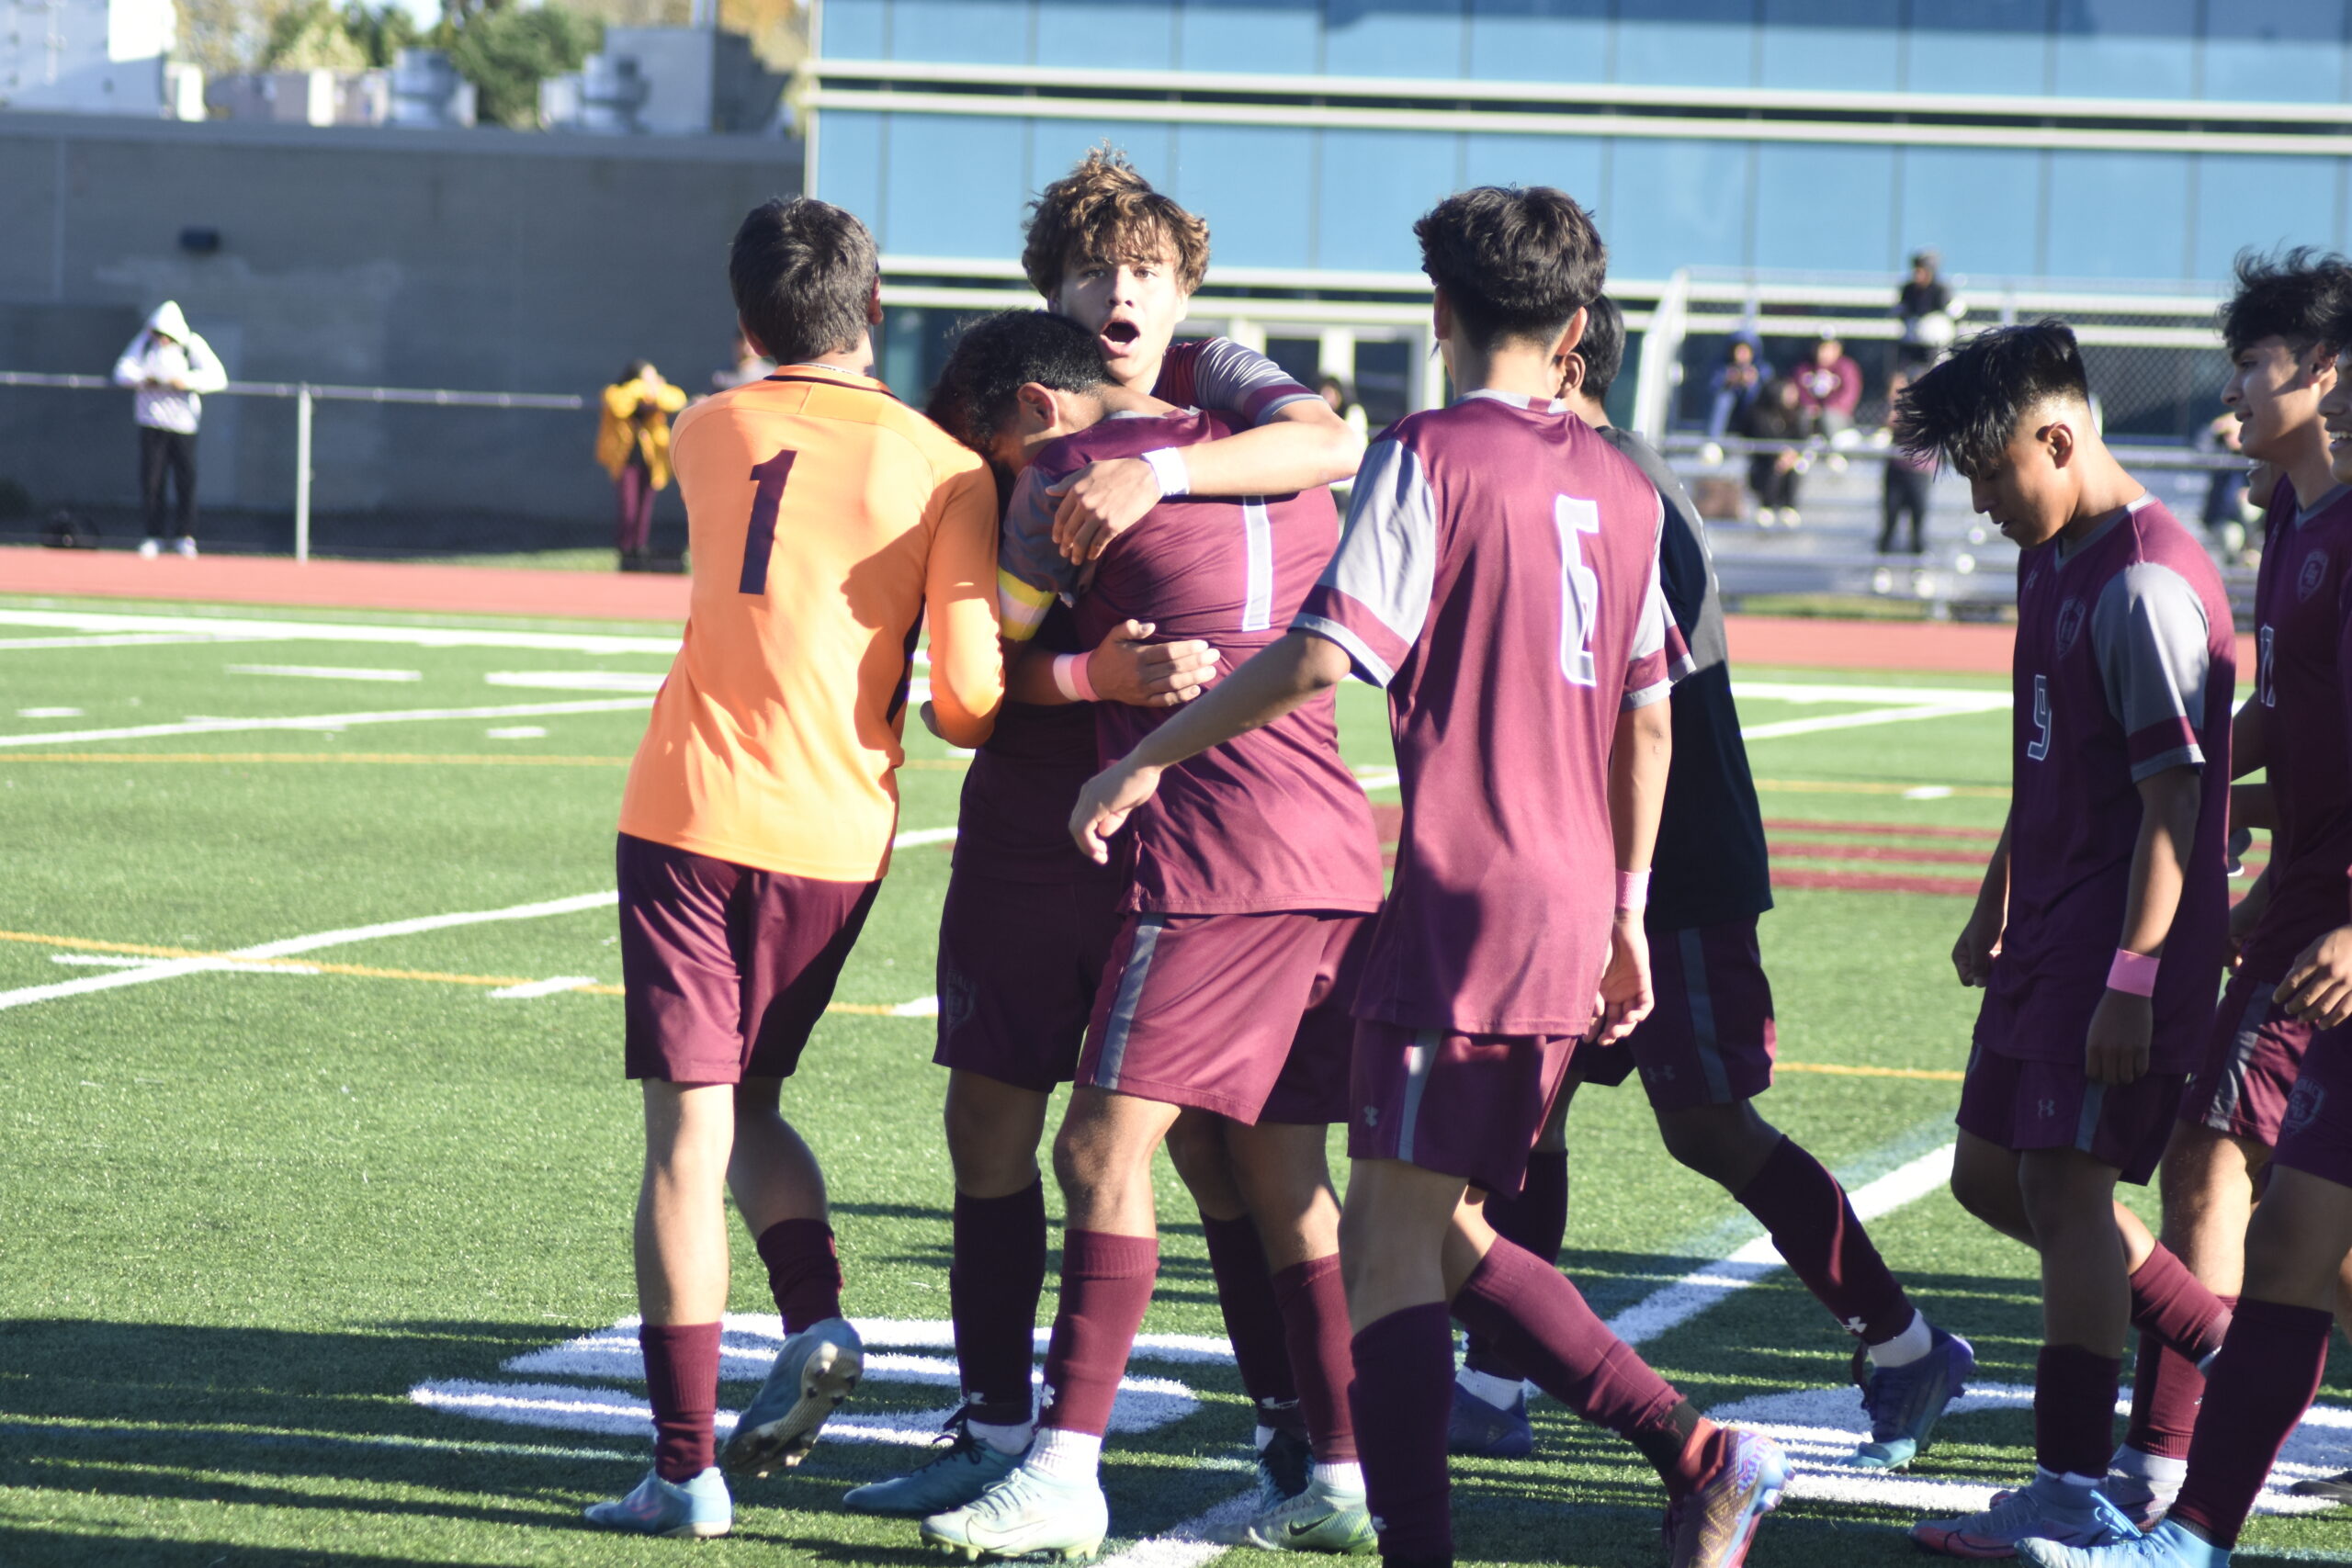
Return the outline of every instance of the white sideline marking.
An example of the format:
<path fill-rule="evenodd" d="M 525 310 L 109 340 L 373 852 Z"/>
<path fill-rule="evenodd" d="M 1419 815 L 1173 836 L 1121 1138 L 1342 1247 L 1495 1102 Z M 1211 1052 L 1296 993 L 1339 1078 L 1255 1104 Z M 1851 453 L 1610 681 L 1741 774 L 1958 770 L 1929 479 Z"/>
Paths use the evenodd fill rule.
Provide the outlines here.
<path fill-rule="evenodd" d="M 897 849 L 918 847 L 954 841 L 957 836 L 957 829 L 952 827 L 909 830 L 898 833 L 892 840 L 892 848 Z"/>
<path fill-rule="evenodd" d="M 681 645 L 678 637 L 342 623 L 176 615 L 148 615 L 114 613 L 0 609 L 0 624 L 82 633 L 178 634 L 191 640 L 306 640 L 442 648 L 501 648 L 575 653 L 674 655 Z"/>
<path fill-rule="evenodd" d="M 420 682 L 424 678 L 421 671 L 342 667 L 232 664 L 224 667 L 225 671 L 231 673 L 330 680 L 395 682 Z"/>
<path fill-rule="evenodd" d="M 261 718 L 200 717 L 175 723 L 0 736 L 0 747 L 126 739 L 237 731 L 337 729 L 352 726 L 453 719 L 493 718 L 624 711 L 648 706 L 650 698 L 617 697 L 566 702 L 490 706 L 403 710 Z"/>
<path fill-rule="evenodd" d="M 1988 707 L 1938 705 L 1916 706 L 1876 708 L 1852 713 L 1742 727 L 1743 739 L 1757 740 L 1870 727 L 1892 723 L 1966 716 L 1994 711 Z"/>
<path fill-rule="evenodd" d="M 492 989 L 485 994 L 492 999 L 525 999 L 563 993 L 596 983 L 593 976 L 565 976 Z"/>
<path fill-rule="evenodd" d="M 939 998 L 936 994 L 894 1006 L 889 1010 L 889 1016 L 903 1018 L 936 1018 L 939 1014 Z"/>
<path fill-rule="evenodd" d="M 1892 705 L 1934 704 L 1973 710 L 1990 711 L 2012 706 L 2012 693 L 2005 689 L 1928 686 L 1887 686 L 1753 681 L 1735 677 L 1733 683 L 1735 696 L 1802 704 L 1819 703 Z"/>
<path fill-rule="evenodd" d="M 55 953 L 51 955 L 52 963 L 67 965 L 136 969 L 173 961 L 146 957 L 74 953 Z M 209 971 L 315 976 L 322 972 L 310 965 L 243 962 L 227 959 L 198 960 Z"/>
<path fill-rule="evenodd" d="M 63 706 L 49 706 L 45 707 L 29 707 L 17 710 L 17 716 L 28 718 L 60 718 L 82 716 L 85 710 L 78 707 Z"/>
<path fill-rule="evenodd" d="M 470 911 L 409 919 L 284 939 L 243 948 L 217 956 L 159 960 L 138 969 L 123 969 L 73 980 L 0 992 L 0 1010 L 206 971 L 226 960 L 279 958 L 342 944 L 458 927 L 572 913 L 616 904 L 617 893 L 606 891 L 484 911 Z"/>
<path fill-rule="evenodd" d="M 545 738 L 548 733 L 548 728 L 541 726 L 514 726 L 510 727 L 491 727 L 485 730 L 485 738 L 496 739 L 518 739 Z"/>
<path fill-rule="evenodd" d="M 0 639 L 0 650 L 37 650 L 50 649 L 152 646 L 172 644 L 243 642 L 255 639 L 245 637 L 221 637 L 162 633 L 125 633 L 102 635 L 12 638 Z"/>
<path fill-rule="evenodd" d="M 655 694 L 667 678 L 666 671 L 492 671 L 482 677 L 487 684 L 503 687 Z"/>

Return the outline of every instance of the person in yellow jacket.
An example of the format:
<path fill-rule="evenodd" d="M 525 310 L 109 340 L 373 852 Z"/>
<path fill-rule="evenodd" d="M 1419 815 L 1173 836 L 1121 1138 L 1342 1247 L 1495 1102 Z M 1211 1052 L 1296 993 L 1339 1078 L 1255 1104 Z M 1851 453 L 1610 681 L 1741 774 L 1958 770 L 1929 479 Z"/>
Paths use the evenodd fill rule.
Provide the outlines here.
<path fill-rule="evenodd" d="M 651 363 L 639 359 L 627 366 L 619 380 L 605 389 L 597 450 L 598 462 L 615 478 L 617 505 L 616 541 L 622 571 L 645 570 L 655 495 L 671 482 L 669 415 L 684 408 L 687 399 L 684 389 L 667 383 Z"/>

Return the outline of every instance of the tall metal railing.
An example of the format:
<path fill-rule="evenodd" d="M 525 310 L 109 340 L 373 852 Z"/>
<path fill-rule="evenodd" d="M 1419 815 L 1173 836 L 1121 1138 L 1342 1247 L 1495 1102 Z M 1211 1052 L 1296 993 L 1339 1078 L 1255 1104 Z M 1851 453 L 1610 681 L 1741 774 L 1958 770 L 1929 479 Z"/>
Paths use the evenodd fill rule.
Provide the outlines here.
<path fill-rule="evenodd" d="M 459 391 L 448 389 L 344 386 L 301 382 L 231 381 L 218 395 L 294 400 L 296 406 L 295 552 L 297 561 L 307 561 L 310 554 L 313 409 L 320 400 L 457 407 L 574 411 L 586 407 L 586 400 L 578 394 Z M 0 371 L 0 385 L 87 390 L 120 390 L 108 377 Z"/>

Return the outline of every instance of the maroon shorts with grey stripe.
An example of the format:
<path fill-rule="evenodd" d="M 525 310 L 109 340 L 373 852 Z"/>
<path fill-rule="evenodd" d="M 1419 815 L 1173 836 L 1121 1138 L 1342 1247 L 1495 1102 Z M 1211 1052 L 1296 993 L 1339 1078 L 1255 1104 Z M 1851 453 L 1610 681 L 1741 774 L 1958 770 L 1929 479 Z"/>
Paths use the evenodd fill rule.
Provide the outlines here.
<path fill-rule="evenodd" d="M 1349 1013 L 1373 920 L 1366 914 L 1326 913 L 1177 915 L 1129 914 L 1116 939 L 1093 1010 L 1076 1081 L 1102 1089 L 1214 1112 L 1245 1123 L 1330 1123 L 1346 1118 L 1352 1021 Z"/>
<path fill-rule="evenodd" d="M 942 915 L 936 966 L 940 1012 L 935 1063 L 1043 1093 L 1073 1077 L 1111 947 L 1121 924 L 1119 879 L 1110 876 L 1034 883 L 992 877 L 958 869 L 951 874 Z"/>
<path fill-rule="evenodd" d="M 1760 962 L 1755 917 L 1713 926 L 1653 933 L 1649 946 L 1656 1009 L 1625 1040 L 1605 1047 L 1588 1045 L 1577 1052 L 1573 1071 L 1583 1081 L 1614 1087 L 1637 1068 L 1653 1108 L 1660 1112 L 1744 1101 L 1770 1087 L 1777 1039 L 1770 985 Z"/>
<path fill-rule="evenodd" d="M 1979 1044 L 1972 1050 L 1955 1122 L 1963 1131 L 2014 1152 L 2074 1147 L 2119 1170 L 2124 1181 L 2143 1186 L 2154 1171 L 2165 1147 L 2186 1083 L 2184 1073 L 2150 1073 L 2124 1087 L 2093 1083 L 2079 1065 L 2024 1059 L 2000 1055 Z"/>
<path fill-rule="evenodd" d="M 761 871 L 622 834 L 616 847 L 621 959 L 625 991 L 625 1059 L 628 1077 L 692 1084 L 737 1083 L 747 1077 L 788 1077 L 831 998 L 842 966 L 862 929 L 880 884 L 829 882 Z"/>
<path fill-rule="evenodd" d="M 2273 1158 L 2276 1164 L 2352 1189 L 2352 1024 L 2315 1034 L 2306 1051 L 2301 1070 L 2283 1114 Z"/>
<path fill-rule="evenodd" d="M 2270 999 L 2278 982 L 2274 978 L 2256 980 L 2241 974 L 2231 978 L 2219 1005 L 2202 1063 L 2191 1079 L 2179 1110 L 2179 1120 L 2274 1148 L 2313 1032 L 2312 1026 L 2292 1018 Z"/>
<path fill-rule="evenodd" d="M 1394 1159 L 1466 1180 L 1490 1193 L 1510 1196 L 1521 1190 L 1527 1160 L 1577 1048 L 1574 1036 L 1464 1035 L 1374 1021 L 1357 1021 L 1351 1086 L 1350 1156 L 1358 1159 Z"/>

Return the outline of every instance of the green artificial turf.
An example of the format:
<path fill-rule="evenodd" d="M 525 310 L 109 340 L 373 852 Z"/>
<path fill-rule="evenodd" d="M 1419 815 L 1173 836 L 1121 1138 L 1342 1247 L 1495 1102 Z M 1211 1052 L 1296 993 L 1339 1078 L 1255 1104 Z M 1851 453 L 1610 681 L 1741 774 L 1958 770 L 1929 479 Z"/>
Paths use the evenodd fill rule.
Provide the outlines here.
<path fill-rule="evenodd" d="M 619 999 L 582 991 L 509 1000 L 456 977 L 619 979 L 609 911 L 599 909 L 343 943 L 311 957 L 410 976 L 203 972 L 0 1010 L 0 1564 L 674 1563 L 688 1548 L 586 1532 L 578 1508 L 630 1485 L 645 1462 L 641 1438 L 494 1423 L 420 1404 L 410 1391 L 435 1380 L 515 1381 L 502 1361 L 614 1324 L 634 1311 L 627 1232 L 640 1149 L 635 1095 L 619 1073 Z M 613 815 L 643 709 L 0 746 L 0 994 L 109 973 L 54 960 L 106 942 L 204 953 L 418 916 L 503 908 L 610 888 Z M 1951 896 L 1791 890 L 1762 926 L 1786 1062 L 1895 1077 L 1788 1071 L 1759 1108 L 1831 1166 L 1865 1183 L 1946 1138 L 1973 1007 L 1945 957 L 1967 904 Z M 0 649 L 0 738 L 238 718 L 561 703 L 598 694 L 491 684 L 492 672 L 659 673 L 665 655 L 296 640 Z M 944 1321 L 949 1189 L 928 1019 L 830 1016 L 786 1100 L 827 1168 L 854 1315 Z M 1585 1089 L 1570 1120 L 1575 1182 L 1566 1266 L 1603 1312 L 1620 1311 L 1756 1234 L 1741 1209 L 1665 1157 L 1638 1089 Z M 2009 721 L 1997 712 L 1758 740 L 1766 815 L 1834 844 L 1876 825 L 1998 826 Z M 1536 1461 L 1456 1463 L 1457 1532 L 1465 1562 L 1658 1563 L 1657 1483 L 1624 1446 L 1539 1400 Z M 2039 1323 L 2032 1260 L 1934 1191 L 1872 1224 L 1873 1236 L 1932 1315 L 1973 1337 L 1988 1383 L 2030 1382 Z M 1702 1405 L 1842 1383 L 1849 1341 L 1783 1272 L 1663 1335 L 1644 1352 Z M 915 1448 L 825 1442 L 802 1470 L 739 1489 L 736 1536 L 694 1551 L 696 1562 L 903 1562 L 919 1556 L 912 1524 L 842 1514 L 839 1493 L 920 1460 Z M 1109 1446 L 1105 1476 L 1122 1540 L 1159 1533 L 1243 1488 L 1249 1414 L 1230 1367 L 1137 1361 L 1134 1372 L 1188 1383 L 1198 1413 Z M 837 994 L 844 1004 L 892 1007 L 928 997 L 947 849 L 903 849 Z M 1905 1509 L 1792 1499 L 1762 1530 L 1751 1561 L 1762 1565 L 1912 1562 Z M 1221 1333 L 1196 1220 L 1162 1162 L 1163 1270 L 1148 1332 Z M 2027 1473 L 2030 1417 L 2020 1408 L 1955 1417 L 1916 1473 L 2007 1483 Z M 2352 1559 L 2346 1524 L 2327 1516 L 2257 1520 L 2240 1561 Z M 954 823 L 959 761 L 924 736 L 900 780 L 906 829 Z M 1368 771 L 1388 762 L 1378 696 L 1351 688 L 1341 709 L 1351 759 Z M 300 625 L 487 626 L 460 618 L 226 610 L 219 617 Z M 873 1378 L 853 1407 L 868 1414 L 939 1409 L 953 1391 Z M 1750 680 L 1983 689 L 1984 679 L 1754 671 Z M 415 671 L 416 682 L 373 682 L 230 672 L 232 664 Z M 1881 699 L 1800 704 L 1744 700 L 1751 726 L 1883 706 Z M 732 1310 L 770 1310 L 757 1262 L 738 1235 Z M 669 629 L 527 624 L 664 639 Z"/>

